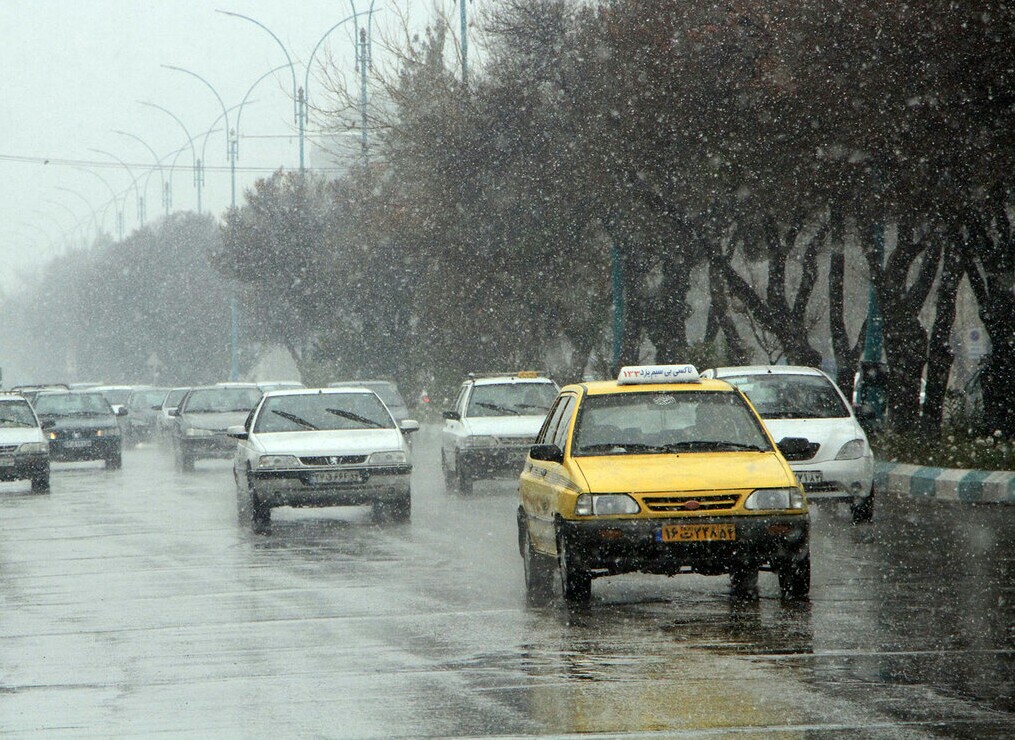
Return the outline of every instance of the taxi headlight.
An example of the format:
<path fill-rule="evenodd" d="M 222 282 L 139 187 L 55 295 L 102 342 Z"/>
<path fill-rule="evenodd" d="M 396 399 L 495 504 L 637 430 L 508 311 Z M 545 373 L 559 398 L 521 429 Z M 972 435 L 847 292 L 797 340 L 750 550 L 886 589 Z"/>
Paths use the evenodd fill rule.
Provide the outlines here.
<path fill-rule="evenodd" d="M 575 514 L 582 516 L 600 516 L 624 514 L 637 514 L 640 510 L 639 504 L 631 497 L 625 494 L 590 494 L 586 493 L 579 496 L 576 503 Z"/>
<path fill-rule="evenodd" d="M 838 452 L 835 458 L 837 460 L 851 460 L 860 458 L 865 455 L 866 447 L 865 440 L 858 438 L 845 443 Z"/>
<path fill-rule="evenodd" d="M 48 450 L 48 444 L 45 442 L 34 442 L 32 443 L 27 443 L 21 444 L 17 450 L 19 454 L 45 454 Z"/>
<path fill-rule="evenodd" d="M 489 447 L 497 445 L 497 438 L 490 436 L 468 436 L 463 439 L 464 446 L 469 447 Z"/>
<path fill-rule="evenodd" d="M 184 433 L 186 437 L 209 437 L 214 435 L 213 430 L 193 427 L 187 427 Z"/>
<path fill-rule="evenodd" d="M 58 437 L 58 433 L 54 431 L 50 431 L 46 434 L 50 440 L 56 440 Z"/>
<path fill-rule="evenodd" d="M 281 468 L 294 467 L 299 464 L 297 458 L 292 455 L 261 455 L 258 461 L 258 468 Z"/>
<path fill-rule="evenodd" d="M 369 455 L 368 463 L 373 464 L 401 464 L 407 462 L 405 451 L 394 451 L 376 452 Z"/>
<path fill-rule="evenodd" d="M 750 510 L 770 510 L 803 509 L 803 496 L 798 488 L 779 488 L 775 489 L 759 489 L 750 494 L 744 504 L 744 508 Z"/>
<path fill-rule="evenodd" d="M 96 430 L 96 436 L 100 437 L 119 436 L 120 432 L 119 427 L 111 427 L 107 428 L 100 428 Z"/>

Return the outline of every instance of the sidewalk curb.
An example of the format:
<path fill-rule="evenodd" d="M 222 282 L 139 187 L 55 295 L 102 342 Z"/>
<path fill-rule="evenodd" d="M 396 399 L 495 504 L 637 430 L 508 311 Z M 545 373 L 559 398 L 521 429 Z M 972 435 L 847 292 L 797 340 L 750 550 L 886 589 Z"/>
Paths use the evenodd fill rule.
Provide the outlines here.
<path fill-rule="evenodd" d="M 875 461 L 874 489 L 879 493 L 903 497 L 930 499 L 966 503 L 992 503 L 1015 504 L 1015 472 L 950 469 Z"/>

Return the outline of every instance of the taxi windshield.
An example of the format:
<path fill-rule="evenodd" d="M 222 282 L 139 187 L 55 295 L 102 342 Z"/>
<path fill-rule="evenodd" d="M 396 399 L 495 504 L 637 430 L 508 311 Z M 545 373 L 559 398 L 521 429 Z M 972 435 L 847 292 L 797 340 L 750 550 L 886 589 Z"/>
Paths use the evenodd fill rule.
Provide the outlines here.
<path fill-rule="evenodd" d="M 587 396 L 582 402 L 572 441 L 571 454 L 575 456 L 741 451 L 771 451 L 771 446 L 756 417 L 738 394 L 726 391 L 659 391 Z"/>
<path fill-rule="evenodd" d="M 473 388 L 467 410 L 467 416 L 475 417 L 536 415 L 544 417 L 557 395 L 557 388 L 551 382 L 525 382 L 523 383 L 502 383 L 477 385 Z"/>
<path fill-rule="evenodd" d="M 816 375 L 778 374 L 723 377 L 725 381 L 737 386 L 750 400 L 762 418 L 767 419 L 839 418 L 849 417 L 850 413 L 834 386 L 824 377 Z"/>

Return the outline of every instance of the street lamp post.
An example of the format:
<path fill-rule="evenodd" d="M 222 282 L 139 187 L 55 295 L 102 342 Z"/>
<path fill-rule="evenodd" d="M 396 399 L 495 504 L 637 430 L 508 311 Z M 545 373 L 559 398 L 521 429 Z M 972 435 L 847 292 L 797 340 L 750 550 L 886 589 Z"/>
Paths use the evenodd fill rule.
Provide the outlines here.
<path fill-rule="evenodd" d="M 120 201 L 120 197 L 105 178 L 93 170 L 82 167 L 76 167 L 75 169 L 88 173 L 97 178 L 104 184 L 111 194 L 112 199 L 112 203 L 116 212 L 116 221 L 117 237 L 118 241 L 122 241 L 124 234 L 124 225 L 123 208 Z"/>
<path fill-rule="evenodd" d="M 103 150 L 90 147 L 89 151 L 107 156 L 114 160 L 124 167 L 131 179 L 135 193 L 137 202 L 136 207 L 136 214 L 139 228 L 143 225 L 145 218 L 145 202 L 146 192 L 143 196 L 137 184 L 137 179 L 129 165 L 120 158 L 110 152 Z"/>
<path fill-rule="evenodd" d="M 165 215 L 168 216 L 170 212 L 171 200 L 168 196 L 168 191 L 162 162 L 155 151 L 149 144 L 139 137 L 131 133 L 120 130 L 115 130 L 114 133 L 131 138 L 144 146 L 152 156 L 155 162 L 155 167 L 159 169 L 161 184 L 163 205 L 165 210 Z M 147 179 L 145 190 L 147 194 Z"/>
<path fill-rule="evenodd" d="M 196 152 L 196 148 L 193 143 L 194 139 L 190 134 L 187 128 L 180 118 L 166 108 L 154 103 L 143 101 L 138 101 L 142 105 L 160 110 L 173 118 L 182 129 L 191 149 L 194 174 L 194 182 L 197 192 L 197 213 L 202 214 L 202 198 L 203 170 L 201 160 L 197 158 Z"/>

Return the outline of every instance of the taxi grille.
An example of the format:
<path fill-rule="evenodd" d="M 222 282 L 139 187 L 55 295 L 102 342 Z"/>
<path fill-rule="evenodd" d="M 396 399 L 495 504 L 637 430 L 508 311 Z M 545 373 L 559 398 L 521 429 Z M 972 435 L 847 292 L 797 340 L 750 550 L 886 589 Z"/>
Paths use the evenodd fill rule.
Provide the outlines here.
<path fill-rule="evenodd" d="M 731 510 L 735 508 L 740 498 L 740 494 L 732 493 L 697 495 L 647 495 L 642 497 L 642 501 L 648 510 L 654 512 L 683 512 Z"/>
<path fill-rule="evenodd" d="M 367 455 L 341 455 L 339 456 L 317 456 L 299 457 L 300 461 L 303 465 L 312 466 L 341 465 L 352 465 L 366 463 Z"/>

